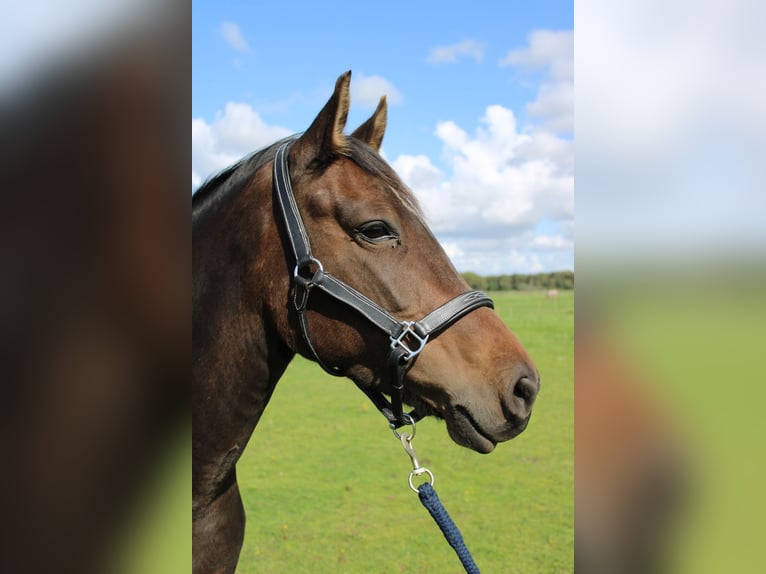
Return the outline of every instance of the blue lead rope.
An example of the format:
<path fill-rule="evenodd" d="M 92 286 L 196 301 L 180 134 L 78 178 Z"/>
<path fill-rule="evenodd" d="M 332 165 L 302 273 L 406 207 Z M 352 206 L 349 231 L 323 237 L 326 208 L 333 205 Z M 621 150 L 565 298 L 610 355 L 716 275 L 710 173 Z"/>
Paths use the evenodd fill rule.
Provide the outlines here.
<path fill-rule="evenodd" d="M 434 478 L 430 470 L 420 465 L 417 454 L 412 445 L 412 441 L 415 435 L 415 419 L 405 413 L 402 419 L 412 427 L 412 433 L 403 432 L 399 433 L 395 424 L 391 423 L 389 425 L 395 435 L 400 441 L 405 451 L 411 459 L 413 469 L 410 473 L 408 481 L 411 489 L 417 492 L 422 504 L 429 512 L 441 530 L 445 538 L 455 551 L 459 558 L 467 574 L 481 574 L 466 546 L 461 533 L 445 509 L 432 486 Z M 428 480 L 416 487 L 413 482 L 413 477 L 427 476 Z"/>
<path fill-rule="evenodd" d="M 462 536 L 458 528 L 455 524 L 442 504 L 436 492 L 430 483 L 426 482 L 418 487 L 418 495 L 423 505 L 429 512 L 441 530 L 445 538 L 455 551 L 459 558 L 467 574 L 481 574 L 466 546 Z"/>

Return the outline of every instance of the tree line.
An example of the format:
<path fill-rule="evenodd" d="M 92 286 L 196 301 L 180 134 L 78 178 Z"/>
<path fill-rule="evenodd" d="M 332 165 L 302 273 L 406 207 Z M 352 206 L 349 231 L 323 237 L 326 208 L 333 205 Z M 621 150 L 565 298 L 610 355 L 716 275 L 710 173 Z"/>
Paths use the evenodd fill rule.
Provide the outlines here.
<path fill-rule="evenodd" d="M 465 272 L 461 274 L 473 289 L 485 291 L 516 290 L 522 291 L 527 290 L 553 289 L 570 290 L 574 289 L 574 271 L 557 271 L 548 273 L 526 274 L 510 274 L 483 276 L 473 272 Z"/>

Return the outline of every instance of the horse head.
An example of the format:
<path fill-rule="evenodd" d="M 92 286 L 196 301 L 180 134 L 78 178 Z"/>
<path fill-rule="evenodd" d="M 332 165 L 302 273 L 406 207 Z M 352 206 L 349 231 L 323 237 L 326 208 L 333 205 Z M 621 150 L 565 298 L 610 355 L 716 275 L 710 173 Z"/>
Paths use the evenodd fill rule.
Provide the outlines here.
<path fill-rule="evenodd" d="M 415 197 L 379 153 L 386 126 L 386 101 L 384 96 L 372 116 L 349 136 L 343 134 L 349 107 L 350 71 L 338 78 L 334 93 L 308 129 L 292 143 L 287 157 L 293 193 L 314 255 L 328 273 L 403 321 L 418 321 L 436 308 L 469 289 L 426 224 Z M 445 420 L 450 437 L 457 443 L 483 453 L 491 452 L 498 442 L 512 439 L 526 428 L 539 386 L 539 374 L 524 347 L 493 310 L 483 307 L 466 314 L 442 331 L 435 333 L 408 367 L 403 399 L 423 415 L 432 415 Z M 283 335 L 293 350 L 311 358 L 315 357 L 351 379 L 364 390 L 392 394 L 392 382 L 385 364 L 390 342 L 388 336 L 369 322 L 364 313 L 355 312 L 331 297 L 318 292 L 306 303 L 305 326 L 312 338 L 304 340 L 292 297 L 287 303 L 288 313 Z M 280 233 L 291 273 L 293 263 L 284 229 Z M 284 314 L 284 299 L 271 312 Z"/>

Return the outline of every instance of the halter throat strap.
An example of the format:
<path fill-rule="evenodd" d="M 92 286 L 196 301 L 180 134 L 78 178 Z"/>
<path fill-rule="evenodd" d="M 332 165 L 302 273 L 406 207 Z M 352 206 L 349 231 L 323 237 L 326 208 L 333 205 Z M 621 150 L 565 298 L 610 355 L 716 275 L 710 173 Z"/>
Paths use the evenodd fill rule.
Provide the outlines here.
<path fill-rule="evenodd" d="M 289 177 L 288 152 L 294 140 L 290 140 L 279 147 L 274 160 L 274 192 L 294 257 L 295 265 L 292 279 L 294 306 L 297 313 L 302 334 L 309 350 L 318 364 L 326 371 L 335 376 L 344 376 L 343 371 L 322 361 L 311 339 L 307 317 L 307 309 L 310 293 L 317 289 L 356 311 L 389 336 L 389 349 L 387 363 L 390 385 L 392 389 L 390 403 L 381 392 L 359 386 L 392 425 L 397 428 L 406 424 L 403 412 L 403 398 L 406 372 L 431 337 L 450 326 L 467 314 L 481 307 L 494 307 L 493 302 L 487 295 L 479 291 L 470 291 L 454 297 L 418 321 L 414 322 L 398 320 L 385 309 L 346 283 L 325 272 L 321 262 L 312 254 L 309 238 L 299 212 Z M 414 420 L 422 418 L 414 411 L 408 415 Z"/>

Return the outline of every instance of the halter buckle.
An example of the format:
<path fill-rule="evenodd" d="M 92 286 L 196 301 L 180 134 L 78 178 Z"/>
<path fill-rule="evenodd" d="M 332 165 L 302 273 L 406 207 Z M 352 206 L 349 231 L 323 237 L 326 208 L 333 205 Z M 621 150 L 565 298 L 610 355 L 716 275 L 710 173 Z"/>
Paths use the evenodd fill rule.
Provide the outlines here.
<path fill-rule="evenodd" d="M 390 347 L 393 351 L 398 346 L 402 348 L 406 353 L 401 360 L 407 362 L 417 356 L 423 349 L 428 340 L 429 335 L 421 336 L 413 329 L 417 322 L 407 321 L 402 322 L 403 329 L 397 337 L 390 336 Z M 409 334 L 413 337 L 417 345 L 417 348 L 410 348 L 405 339 Z"/>

